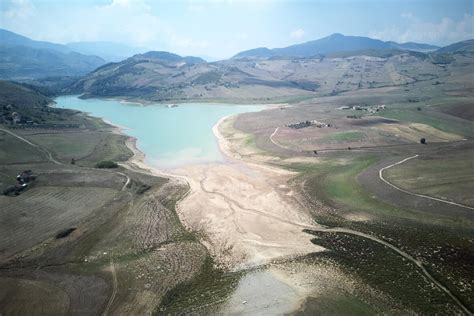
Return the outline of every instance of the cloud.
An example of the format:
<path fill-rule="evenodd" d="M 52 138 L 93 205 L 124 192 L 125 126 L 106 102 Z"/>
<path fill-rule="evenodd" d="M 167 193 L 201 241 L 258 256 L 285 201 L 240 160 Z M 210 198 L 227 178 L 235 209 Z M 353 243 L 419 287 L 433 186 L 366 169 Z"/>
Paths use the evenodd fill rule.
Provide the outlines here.
<path fill-rule="evenodd" d="M 3 2 L 1 5 L 2 16 L 4 14 L 6 18 L 13 19 L 23 19 L 31 16 L 34 9 L 34 5 L 28 0 L 2 0 Z"/>
<path fill-rule="evenodd" d="M 189 4 L 187 8 L 190 11 L 196 13 L 200 13 L 205 12 L 206 9 L 205 6 L 197 4 Z"/>
<path fill-rule="evenodd" d="M 401 17 L 404 23 L 400 23 L 401 25 L 391 27 L 383 30 L 370 32 L 368 36 L 383 40 L 391 40 L 399 42 L 423 42 L 444 45 L 472 38 L 474 37 L 473 27 L 474 23 L 474 16 L 471 14 L 466 14 L 460 19 L 456 21 L 450 18 L 445 17 L 438 21 L 434 22 L 423 21 L 411 13 L 403 13 Z"/>
<path fill-rule="evenodd" d="M 303 29 L 301 28 L 298 29 L 290 33 L 290 37 L 294 39 L 299 39 L 303 37 L 305 33 Z"/>
<path fill-rule="evenodd" d="M 201 52 L 211 45 L 208 41 L 177 32 L 167 21 L 163 20 L 155 13 L 148 0 L 113 0 L 103 4 L 91 6 L 84 6 L 72 1 L 71 5 L 58 2 L 53 2 L 46 5 L 39 4 L 35 7 L 29 0 L 0 0 L 6 2 L 0 13 L 0 27 L 34 39 L 62 43 L 81 41 L 108 41 L 124 43 L 134 46 L 157 50 L 167 50 L 182 54 L 194 51 Z"/>

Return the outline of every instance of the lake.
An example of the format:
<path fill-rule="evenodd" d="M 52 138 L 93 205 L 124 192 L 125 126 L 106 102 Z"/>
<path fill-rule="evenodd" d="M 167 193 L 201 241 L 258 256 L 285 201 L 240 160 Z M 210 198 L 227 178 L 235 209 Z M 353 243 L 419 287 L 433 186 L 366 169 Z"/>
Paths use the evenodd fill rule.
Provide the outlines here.
<path fill-rule="evenodd" d="M 234 105 L 214 103 L 192 103 L 178 104 L 178 107 L 169 108 L 165 105 L 159 104 L 146 106 L 136 103 L 123 102 L 115 100 L 93 99 L 80 99 L 76 96 L 64 96 L 56 98 L 57 107 L 77 110 L 88 113 L 93 116 L 102 118 L 116 125 L 124 127 L 124 133 L 137 139 L 137 146 L 146 156 L 145 163 L 164 169 L 168 169 L 188 164 L 222 161 L 223 157 L 219 149 L 217 141 L 212 131 L 212 127 L 223 117 L 229 115 L 262 110 L 264 106 L 254 105 Z"/>

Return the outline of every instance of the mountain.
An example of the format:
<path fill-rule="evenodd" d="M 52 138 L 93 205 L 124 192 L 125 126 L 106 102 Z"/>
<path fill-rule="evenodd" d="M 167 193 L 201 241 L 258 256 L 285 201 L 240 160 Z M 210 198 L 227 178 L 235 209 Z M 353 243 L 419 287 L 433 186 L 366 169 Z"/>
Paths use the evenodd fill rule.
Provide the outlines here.
<path fill-rule="evenodd" d="M 455 43 L 441 48 L 436 51 L 438 53 L 473 53 L 474 51 L 474 39 L 469 39 L 471 40 L 467 40 Z"/>
<path fill-rule="evenodd" d="M 23 80 L 49 77 L 54 76 L 74 76 L 83 75 L 106 63 L 102 58 L 95 56 L 87 56 L 75 52 L 63 53 L 55 50 L 45 49 L 37 49 L 24 46 L 6 47 L 0 46 L 0 78 L 5 79 Z"/>
<path fill-rule="evenodd" d="M 71 49 L 64 45 L 47 42 L 41 41 L 36 41 L 23 36 L 4 29 L 0 29 L 0 46 L 6 47 L 10 47 L 23 46 L 36 49 L 45 49 L 58 51 L 64 53 L 68 53 L 72 51 Z"/>
<path fill-rule="evenodd" d="M 385 42 L 392 46 L 392 48 L 397 48 L 397 49 L 414 51 L 419 52 L 432 52 L 438 49 L 439 49 L 439 47 L 434 45 L 428 44 L 410 42 L 402 43 L 398 43 L 391 41 L 387 42 Z"/>
<path fill-rule="evenodd" d="M 264 47 L 241 52 L 234 56 L 233 59 L 246 58 L 258 58 L 281 57 L 308 57 L 333 53 L 367 50 L 372 49 L 398 49 L 420 51 L 433 50 L 438 47 L 426 44 L 408 43 L 399 44 L 394 42 L 385 42 L 380 40 L 357 36 L 347 36 L 337 33 L 327 37 L 316 40 L 303 43 L 282 48 L 269 49 Z"/>
<path fill-rule="evenodd" d="M 69 49 L 87 55 L 95 55 L 100 57 L 110 62 L 117 62 L 123 60 L 132 56 L 138 54 L 145 52 L 146 50 L 145 48 L 131 47 L 123 44 L 111 42 L 74 42 L 66 44 Z"/>
<path fill-rule="evenodd" d="M 232 59 L 247 58 L 269 58 L 277 55 L 277 53 L 273 50 L 265 47 L 262 47 L 253 49 L 241 52 L 234 56 Z"/>
<path fill-rule="evenodd" d="M 54 76 L 76 76 L 83 75 L 106 63 L 101 57 L 84 55 L 73 51 L 67 46 L 53 43 L 37 41 L 33 40 L 6 30 L 0 30 L 0 78 L 4 79 L 23 80 L 42 78 Z"/>

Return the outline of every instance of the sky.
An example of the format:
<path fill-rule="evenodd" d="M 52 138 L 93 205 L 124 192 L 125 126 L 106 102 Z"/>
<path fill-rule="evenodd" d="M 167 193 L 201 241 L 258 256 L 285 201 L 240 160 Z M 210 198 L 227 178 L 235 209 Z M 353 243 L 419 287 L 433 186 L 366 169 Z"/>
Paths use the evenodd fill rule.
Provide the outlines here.
<path fill-rule="evenodd" d="M 83 41 L 110 41 L 153 50 L 164 50 L 184 55 L 207 56 L 227 58 L 243 50 L 259 47 L 283 47 L 324 37 L 334 33 L 341 33 L 345 35 L 368 36 L 373 38 L 403 42 L 413 41 L 439 45 L 445 45 L 474 37 L 474 0 L 242 0 L 50 0 L 0 0 L 0 27 L 34 39 L 60 43 Z"/>

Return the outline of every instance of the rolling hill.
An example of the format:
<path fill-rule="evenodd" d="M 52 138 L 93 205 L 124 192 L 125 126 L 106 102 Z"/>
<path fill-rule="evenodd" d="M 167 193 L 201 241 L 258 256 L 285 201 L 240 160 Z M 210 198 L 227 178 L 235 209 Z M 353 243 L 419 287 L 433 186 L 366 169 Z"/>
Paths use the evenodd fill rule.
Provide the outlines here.
<path fill-rule="evenodd" d="M 387 50 L 361 50 L 356 53 L 337 53 L 307 58 L 273 57 L 269 59 L 232 59 L 211 63 L 207 63 L 200 59 L 180 56 L 164 52 L 150 52 L 133 57 L 118 63 L 111 63 L 103 66 L 82 78 L 70 87 L 67 92 L 84 94 L 83 97 L 115 97 L 156 102 L 164 102 L 172 100 L 203 100 L 210 99 L 233 100 L 253 100 L 257 102 L 270 102 L 277 99 L 336 94 L 345 91 L 361 89 L 403 85 L 418 81 L 431 80 L 443 75 L 444 69 L 437 64 L 426 54 L 395 49 Z"/>

